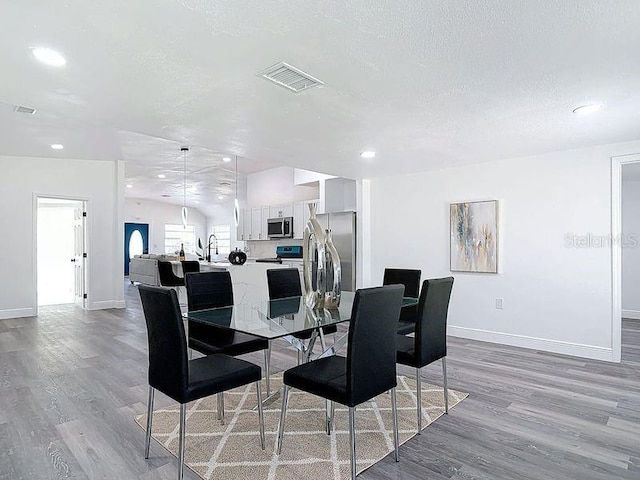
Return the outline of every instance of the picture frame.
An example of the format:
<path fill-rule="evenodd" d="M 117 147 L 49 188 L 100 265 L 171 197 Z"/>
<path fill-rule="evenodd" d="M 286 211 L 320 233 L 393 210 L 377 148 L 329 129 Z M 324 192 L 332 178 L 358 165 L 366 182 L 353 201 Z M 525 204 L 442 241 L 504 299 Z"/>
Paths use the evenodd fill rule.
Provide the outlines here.
<path fill-rule="evenodd" d="M 484 200 L 453 203 L 449 205 L 450 218 L 450 268 L 451 272 L 485 273 L 498 274 L 499 222 L 499 200 Z"/>

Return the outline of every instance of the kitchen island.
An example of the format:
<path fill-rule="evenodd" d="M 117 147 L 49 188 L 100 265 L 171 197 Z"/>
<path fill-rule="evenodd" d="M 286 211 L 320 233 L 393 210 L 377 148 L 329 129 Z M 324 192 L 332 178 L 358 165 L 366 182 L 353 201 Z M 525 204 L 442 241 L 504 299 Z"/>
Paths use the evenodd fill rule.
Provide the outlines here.
<path fill-rule="evenodd" d="M 289 264 L 265 263 L 258 263 L 249 261 L 242 265 L 234 265 L 228 262 L 200 262 L 201 268 L 201 272 L 212 271 L 230 271 L 234 294 L 234 303 L 243 303 L 267 299 L 269 298 L 266 272 L 268 269 L 281 268 L 288 268 Z"/>

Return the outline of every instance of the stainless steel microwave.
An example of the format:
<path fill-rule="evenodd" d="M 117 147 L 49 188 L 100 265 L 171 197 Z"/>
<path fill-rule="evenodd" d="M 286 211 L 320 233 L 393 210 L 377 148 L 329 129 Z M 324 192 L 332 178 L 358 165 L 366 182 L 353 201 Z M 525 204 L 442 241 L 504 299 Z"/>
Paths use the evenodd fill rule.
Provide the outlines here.
<path fill-rule="evenodd" d="M 268 238 L 293 238 L 293 217 L 279 217 L 277 218 L 271 218 L 267 220 L 268 226 Z"/>

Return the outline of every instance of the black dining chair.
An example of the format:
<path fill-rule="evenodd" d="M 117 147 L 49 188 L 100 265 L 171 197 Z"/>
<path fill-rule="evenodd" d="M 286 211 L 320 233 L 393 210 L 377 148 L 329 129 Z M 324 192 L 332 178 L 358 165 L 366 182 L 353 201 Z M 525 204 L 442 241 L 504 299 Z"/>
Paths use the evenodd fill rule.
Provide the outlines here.
<path fill-rule="evenodd" d="M 298 268 L 284 268 L 280 269 L 267 269 L 267 279 L 269 295 L 270 300 L 275 300 L 292 297 L 298 297 L 302 296 L 302 289 L 300 279 L 300 274 Z M 294 335 L 297 339 L 304 340 L 312 339 L 309 344 L 302 353 L 309 355 L 313 349 L 313 343 L 315 338 L 314 331 L 309 331 Z M 324 338 L 325 334 L 337 333 L 337 326 L 331 325 L 320 329 L 319 330 L 323 350 L 326 350 L 326 344 Z"/>
<path fill-rule="evenodd" d="M 393 340 L 396 336 L 397 324 L 403 298 L 403 288 L 400 284 L 356 290 L 349 327 L 347 353 L 347 357 L 335 356 L 326 357 L 286 370 L 283 376 L 284 390 L 276 453 L 280 455 L 284 433 L 289 388 L 296 388 L 331 401 L 331 414 L 327 408 L 327 430 L 329 434 L 334 422 L 334 402 L 347 406 L 349 411 L 351 478 L 356 479 L 355 416 L 356 406 L 390 390 L 392 403 L 395 455 L 395 460 L 399 461 L 396 392 L 396 346 Z"/>
<path fill-rule="evenodd" d="M 218 326 L 205 324 L 189 320 L 188 325 L 188 343 L 190 348 L 206 355 L 215 354 L 225 354 L 233 356 L 264 350 L 265 360 L 265 373 L 267 396 L 270 396 L 270 353 L 268 340 L 257 336 L 231 330 Z M 234 305 L 233 287 L 229 271 L 210 271 L 198 273 L 187 273 L 185 278 L 187 293 L 187 303 L 189 312 L 213 308 L 227 307 Z M 224 397 L 221 393 L 218 398 L 218 406 L 219 418 L 224 424 Z"/>
<path fill-rule="evenodd" d="M 387 268 L 384 270 L 383 285 L 401 284 L 405 286 L 404 296 L 409 297 L 418 298 L 420 285 L 421 270 L 409 269 L 403 269 Z M 398 328 L 398 334 L 406 335 L 414 332 L 417 315 L 417 305 L 411 306 L 403 307 L 400 316 Z"/>
<path fill-rule="evenodd" d="M 198 261 L 192 260 L 183 260 L 185 261 L 181 261 L 183 276 L 185 276 L 186 278 L 187 273 L 196 273 L 200 272 L 200 264 Z"/>
<path fill-rule="evenodd" d="M 176 292 L 174 290 L 160 287 L 140 285 L 139 290 L 147 328 L 149 347 L 149 367 L 148 372 L 149 390 L 145 447 L 145 459 L 149 459 L 149 453 L 153 415 L 154 394 L 156 389 L 168 396 L 180 404 L 179 448 L 178 453 L 179 460 L 178 475 L 179 480 L 183 479 L 185 443 L 186 404 L 195 400 L 255 382 L 257 390 L 261 446 L 264 451 L 265 446 L 261 388 L 261 368 L 255 364 L 226 355 L 211 355 L 188 361 L 184 326 Z"/>
<path fill-rule="evenodd" d="M 446 340 L 447 313 L 454 280 L 453 276 L 444 278 L 424 280 L 418 304 L 418 310 L 415 334 L 413 338 L 398 334 L 397 339 L 397 363 L 416 368 L 418 435 L 422 429 L 421 384 L 421 368 L 438 360 L 442 359 L 445 412 L 448 413 L 448 396 L 446 362 L 447 349 Z"/>

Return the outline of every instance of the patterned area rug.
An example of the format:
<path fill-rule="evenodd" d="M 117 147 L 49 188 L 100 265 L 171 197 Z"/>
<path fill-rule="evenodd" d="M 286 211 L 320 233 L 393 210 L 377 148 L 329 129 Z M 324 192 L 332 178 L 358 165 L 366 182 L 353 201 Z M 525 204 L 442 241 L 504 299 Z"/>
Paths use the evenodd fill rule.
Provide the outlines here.
<path fill-rule="evenodd" d="M 185 460 L 187 465 L 203 479 L 231 480 L 240 478 L 278 480 L 309 478 L 316 480 L 340 480 L 350 478 L 348 411 L 346 407 L 336 405 L 335 431 L 327 435 L 325 429 L 325 400 L 297 390 L 290 391 L 282 453 L 279 457 L 274 454 L 281 404 L 281 398 L 264 409 L 265 421 L 266 450 L 260 449 L 258 414 L 252 408 L 257 404 L 254 384 L 225 392 L 225 425 L 220 425 L 216 413 L 216 395 L 188 404 Z M 394 451 L 390 394 L 384 394 L 356 408 L 356 445 L 358 474 Z M 399 376 L 397 391 L 400 444 L 404 443 L 417 433 L 415 379 Z M 171 408 L 154 411 L 152 437 L 175 456 L 178 448 L 179 410 L 177 405 Z M 423 428 L 444 414 L 443 388 L 422 383 Z M 449 409 L 466 398 L 467 394 L 449 389 Z M 271 381 L 272 388 L 282 387 L 281 376 L 274 376 Z M 146 414 L 136 417 L 135 421 L 144 428 L 146 424 Z"/>

